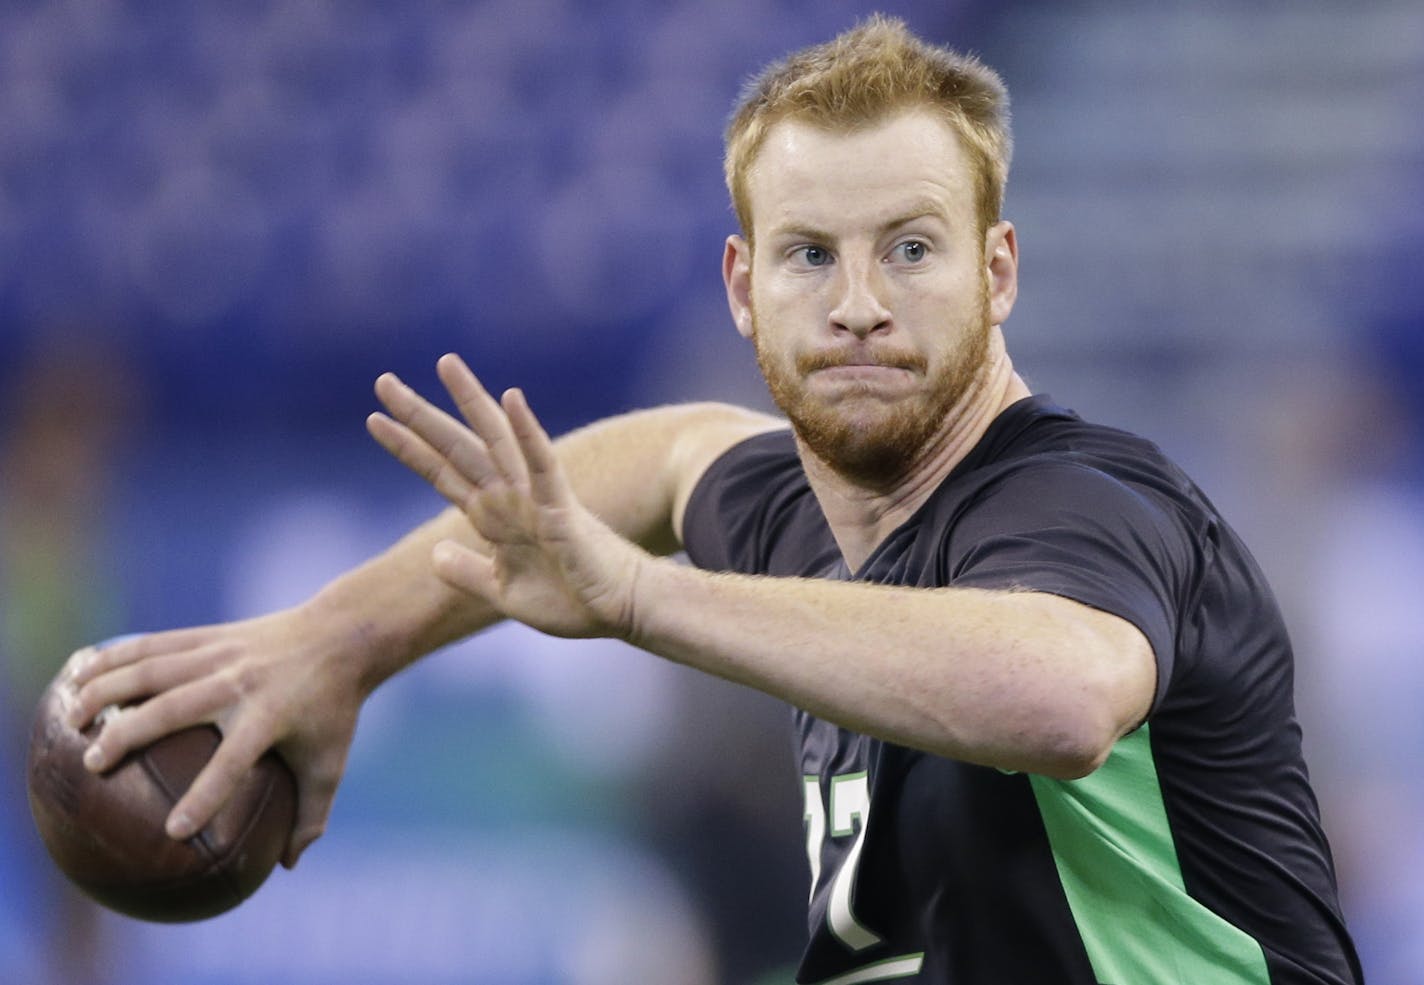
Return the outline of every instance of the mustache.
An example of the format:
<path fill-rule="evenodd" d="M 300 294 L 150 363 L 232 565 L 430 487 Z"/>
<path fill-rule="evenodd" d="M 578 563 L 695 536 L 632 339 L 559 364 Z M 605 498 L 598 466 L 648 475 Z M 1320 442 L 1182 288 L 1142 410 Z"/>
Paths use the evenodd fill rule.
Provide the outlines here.
<path fill-rule="evenodd" d="M 795 359 L 798 372 L 808 374 L 819 370 L 850 366 L 872 366 L 902 369 L 917 373 L 927 372 L 928 360 L 923 354 L 889 349 L 871 349 L 858 347 L 849 349 L 833 349 L 801 354 Z"/>

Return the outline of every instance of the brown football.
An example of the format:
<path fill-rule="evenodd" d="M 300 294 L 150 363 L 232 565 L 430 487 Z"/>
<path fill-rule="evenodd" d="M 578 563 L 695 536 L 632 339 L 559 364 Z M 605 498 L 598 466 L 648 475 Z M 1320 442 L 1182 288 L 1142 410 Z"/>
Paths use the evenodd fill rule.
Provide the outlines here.
<path fill-rule="evenodd" d="M 75 701 L 75 691 L 63 672 L 42 695 L 34 721 L 28 758 L 28 794 L 34 821 L 51 857 L 68 878 L 95 900 L 120 913 L 149 921 L 184 922 L 209 918 L 238 906 L 261 886 L 280 859 L 295 819 L 296 783 L 289 769 L 275 753 L 268 752 L 243 779 L 232 797 L 210 824 L 187 841 L 174 841 L 163 831 L 167 815 L 217 748 L 221 735 L 214 726 L 198 726 L 176 732 L 129 756 L 100 776 L 82 765 L 82 755 L 99 728 L 97 722 L 81 733 L 64 723 L 65 710 Z"/>

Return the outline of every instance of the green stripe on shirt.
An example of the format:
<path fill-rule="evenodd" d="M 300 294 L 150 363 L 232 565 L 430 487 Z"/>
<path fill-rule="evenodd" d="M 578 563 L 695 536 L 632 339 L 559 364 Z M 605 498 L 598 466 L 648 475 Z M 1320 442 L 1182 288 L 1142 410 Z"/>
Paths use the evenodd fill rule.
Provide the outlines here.
<path fill-rule="evenodd" d="M 1030 780 L 1072 914 L 1099 983 L 1115 985 L 1270 985 L 1264 953 L 1256 940 L 1187 895 L 1152 755 L 1148 725 L 1119 740 L 1104 765 L 1085 778 L 1064 781 L 1033 775 Z"/>

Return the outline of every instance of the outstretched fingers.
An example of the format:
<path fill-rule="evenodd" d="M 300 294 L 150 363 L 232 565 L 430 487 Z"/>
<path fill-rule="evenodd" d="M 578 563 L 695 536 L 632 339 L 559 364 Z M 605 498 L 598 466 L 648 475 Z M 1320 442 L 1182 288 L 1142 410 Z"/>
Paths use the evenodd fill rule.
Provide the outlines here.
<path fill-rule="evenodd" d="M 484 442 L 493 463 L 507 481 L 519 488 L 526 487 L 528 477 L 523 456 L 518 449 L 505 408 L 492 397 L 479 380 L 458 355 L 450 353 L 441 357 L 437 364 L 437 374 L 471 429 Z"/>
<path fill-rule="evenodd" d="M 530 407 L 522 390 L 513 387 L 503 395 L 502 405 L 528 474 L 530 495 L 538 506 L 552 507 L 566 505 L 573 496 L 550 438 Z"/>
<path fill-rule="evenodd" d="M 498 471 L 483 440 L 455 418 L 422 397 L 393 374 L 385 373 L 376 382 L 375 393 L 390 415 L 374 414 L 367 419 L 368 431 L 387 451 L 457 505 L 461 505 L 474 488 L 490 480 Z"/>
<path fill-rule="evenodd" d="M 446 355 L 437 365 L 442 380 L 467 423 L 462 423 L 424 398 L 393 374 L 383 374 L 376 382 L 375 393 L 390 414 L 374 413 L 367 418 L 368 432 L 395 458 L 430 484 L 449 502 L 467 511 L 476 493 L 507 485 L 520 490 L 528 488 L 528 469 L 506 413 L 457 355 Z"/>
<path fill-rule="evenodd" d="M 463 507 L 477 487 L 443 456 L 406 426 L 382 413 L 372 413 L 366 420 L 368 433 L 393 457 L 433 487 L 440 495 L 454 506 Z"/>

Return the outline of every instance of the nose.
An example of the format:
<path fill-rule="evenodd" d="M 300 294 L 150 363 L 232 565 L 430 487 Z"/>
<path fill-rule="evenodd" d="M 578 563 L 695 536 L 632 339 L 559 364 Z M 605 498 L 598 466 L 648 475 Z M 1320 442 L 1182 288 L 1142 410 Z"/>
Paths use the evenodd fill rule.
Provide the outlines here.
<path fill-rule="evenodd" d="M 838 268 L 839 275 L 833 289 L 836 293 L 836 303 L 829 313 L 830 326 L 834 332 L 848 332 L 858 338 L 864 338 L 874 332 L 889 328 L 891 314 L 884 301 L 884 280 L 878 262 L 872 261 L 843 261 Z"/>

